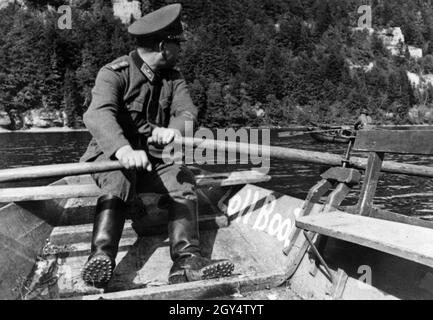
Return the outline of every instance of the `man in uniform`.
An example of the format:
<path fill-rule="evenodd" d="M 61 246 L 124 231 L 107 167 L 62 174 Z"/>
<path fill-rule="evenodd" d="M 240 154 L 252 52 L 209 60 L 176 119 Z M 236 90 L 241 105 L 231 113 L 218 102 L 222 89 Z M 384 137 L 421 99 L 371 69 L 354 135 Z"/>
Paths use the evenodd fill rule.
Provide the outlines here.
<path fill-rule="evenodd" d="M 168 208 L 168 229 L 170 244 L 170 253 L 173 263 L 169 276 L 169 283 L 174 283 L 220 277 L 230 275 L 234 267 L 228 260 L 211 260 L 201 256 L 198 229 L 197 197 L 195 191 L 195 178 L 191 171 L 185 166 L 164 163 L 162 159 L 162 148 L 173 141 L 177 135 L 184 134 L 186 122 L 196 123 L 197 117 L 197 110 L 192 101 L 185 81 L 174 68 L 180 51 L 180 42 L 184 41 L 182 26 L 180 20 L 181 4 L 173 4 L 161 8 L 143 17 L 132 24 L 127 30 L 137 39 L 137 49 L 105 66 L 98 73 L 92 93 L 92 101 L 84 116 L 84 122 L 93 137 L 81 161 L 90 161 L 119 160 L 125 169 L 117 171 L 93 174 L 93 178 L 104 194 L 97 200 L 90 256 L 82 271 L 83 280 L 98 287 L 105 286 L 112 276 L 119 244 L 125 220 L 125 211 L 129 202 L 135 198 L 137 191 L 163 194 Z"/>

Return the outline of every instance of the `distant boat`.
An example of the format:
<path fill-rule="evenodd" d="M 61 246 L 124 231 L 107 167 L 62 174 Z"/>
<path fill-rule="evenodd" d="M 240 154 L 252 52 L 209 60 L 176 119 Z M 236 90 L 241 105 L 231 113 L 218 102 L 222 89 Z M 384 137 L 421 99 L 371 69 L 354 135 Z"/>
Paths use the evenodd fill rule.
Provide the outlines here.
<path fill-rule="evenodd" d="M 352 135 L 350 130 L 337 129 L 337 130 L 322 132 L 312 132 L 311 131 L 310 136 L 317 141 L 321 142 L 334 143 L 347 143 L 349 142 Z M 309 129 L 312 130 L 316 130 L 314 129 Z"/>
<path fill-rule="evenodd" d="M 307 127 L 306 130 L 308 131 L 300 132 L 292 131 L 284 132 L 280 132 L 278 135 L 279 138 L 287 138 L 299 136 L 308 134 L 314 139 L 319 142 L 336 143 L 348 143 L 350 139 L 354 136 L 353 132 L 349 126 L 319 126 L 317 127 Z"/>

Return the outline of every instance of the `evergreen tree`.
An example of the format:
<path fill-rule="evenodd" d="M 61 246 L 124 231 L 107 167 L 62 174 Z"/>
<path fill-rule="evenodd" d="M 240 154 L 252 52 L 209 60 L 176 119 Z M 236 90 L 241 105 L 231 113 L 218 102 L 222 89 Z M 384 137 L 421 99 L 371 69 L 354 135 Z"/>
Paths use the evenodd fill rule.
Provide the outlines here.
<path fill-rule="evenodd" d="M 319 36 L 323 34 L 333 22 L 332 12 L 328 2 L 328 0 L 319 0 L 317 6 L 316 12 L 317 26 L 317 33 Z"/>
<path fill-rule="evenodd" d="M 75 73 L 72 69 L 68 69 L 65 74 L 64 86 L 63 91 L 64 105 L 64 109 L 67 119 L 67 124 L 70 126 L 74 126 L 75 119 L 80 118 L 84 110 L 82 110 L 80 101 L 80 97 L 75 77 Z"/>
<path fill-rule="evenodd" d="M 277 99 L 281 99 L 284 93 L 282 88 L 284 88 L 282 75 L 281 71 L 281 67 L 283 60 L 281 53 L 278 47 L 275 43 L 271 43 L 267 50 L 267 54 L 264 60 L 264 71 L 262 81 L 263 89 L 263 93 L 264 97 L 273 94 Z"/>
<path fill-rule="evenodd" d="M 404 1 L 358 0 L 265 0 L 195 0 L 183 2 L 183 17 L 190 40 L 184 44 L 180 67 L 190 87 L 194 101 L 199 108 L 200 123 L 211 126 L 266 124 L 286 124 L 292 121 L 303 121 L 313 117 L 323 117 L 323 121 L 352 121 L 359 109 L 369 104 L 378 117 L 388 112 L 396 113 L 399 122 L 407 121 L 408 108 L 419 102 L 431 103 L 432 95 L 414 95 L 404 71 L 433 73 L 433 65 L 429 53 L 433 53 L 433 8 L 429 0 Z M 50 109 L 61 110 L 65 108 L 69 118 L 78 119 L 90 102 L 90 92 L 99 69 L 116 58 L 128 53 L 134 45 L 127 33 L 127 27 L 113 16 L 112 0 L 89 1 L 27 0 L 28 10 L 12 3 L 0 10 L 0 94 L 1 108 L 7 111 L 16 110 L 17 114 L 46 105 Z M 353 33 L 350 27 L 356 27 L 358 16 L 357 7 L 371 3 L 374 14 L 373 24 L 375 28 L 401 27 L 408 44 L 422 47 L 426 56 L 419 60 L 392 56 L 378 36 L 369 35 L 367 31 Z M 58 30 L 57 25 L 58 13 L 53 9 L 64 3 L 72 4 L 73 30 Z M 173 1 L 168 0 L 142 0 L 143 15 Z M 265 109 L 266 117 L 257 117 L 261 109 Z"/>

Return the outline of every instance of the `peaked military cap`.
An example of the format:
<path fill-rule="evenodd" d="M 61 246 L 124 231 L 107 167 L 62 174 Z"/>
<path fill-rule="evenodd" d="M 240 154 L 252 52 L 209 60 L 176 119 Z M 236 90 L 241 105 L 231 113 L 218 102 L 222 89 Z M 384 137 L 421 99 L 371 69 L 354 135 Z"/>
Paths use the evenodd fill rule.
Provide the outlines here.
<path fill-rule="evenodd" d="M 128 31 L 131 34 L 135 36 L 144 38 L 151 37 L 155 37 L 163 39 L 178 41 L 185 41 L 183 34 L 183 29 L 180 18 L 182 8 L 181 4 L 177 3 L 175 4 L 167 5 L 146 15 L 139 19 L 129 26 Z"/>

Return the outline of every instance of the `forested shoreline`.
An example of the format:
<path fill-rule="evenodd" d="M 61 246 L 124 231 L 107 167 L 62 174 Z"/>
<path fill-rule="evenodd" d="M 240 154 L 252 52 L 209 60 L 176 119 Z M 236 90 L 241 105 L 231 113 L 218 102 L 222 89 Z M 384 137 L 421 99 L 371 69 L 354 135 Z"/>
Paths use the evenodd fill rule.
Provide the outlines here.
<path fill-rule="evenodd" d="M 399 0 L 380 1 L 354 0 L 185 0 L 183 16 L 189 41 L 184 45 L 180 68 L 189 84 L 194 101 L 199 108 L 200 124 L 210 127 L 245 126 L 285 126 L 312 122 L 345 124 L 353 123 L 362 108 L 367 107 L 377 123 L 388 124 L 429 123 L 433 120 L 433 90 L 430 86 L 422 92 L 412 89 L 406 71 L 418 74 L 433 73 L 433 7 L 428 0 L 407 1 Z M 35 1 L 25 1 L 26 8 L 13 3 L 0 10 L 0 110 L 17 118 L 35 109 L 64 113 L 69 127 L 80 127 L 82 114 L 90 103 L 90 91 L 97 73 L 102 66 L 133 49 L 133 42 L 127 33 L 127 26 L 114 16 L 111 0 Z M 392 55 L 377 36 L 366 31 L 354 31 L 359 19 L 358 6 L 367 4 L 373 7 L 373 26 L 375 30 L 391 27 L 400 27 L 405 37 L 405 44 L 422 48 L 424 57 L 418 59 L 413 58 L 403 49 L 401 55 Z M 61 4 L 70 4 L 72 9 L 72 29 L 58 29 L 57 22 L 60 16 L 56 9 Z M 144 0 L 141 4 L 143 14 L 173 1 L 158 1 Z M 368 71 L 362 66 L 373 65 Z M 17 119 L 14 128 L 19 129 Z M 418 112 L 415 118 L 413 109 Z"/>

